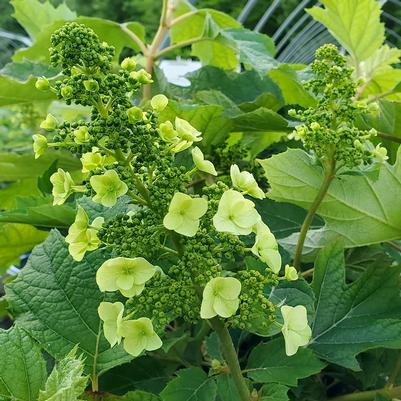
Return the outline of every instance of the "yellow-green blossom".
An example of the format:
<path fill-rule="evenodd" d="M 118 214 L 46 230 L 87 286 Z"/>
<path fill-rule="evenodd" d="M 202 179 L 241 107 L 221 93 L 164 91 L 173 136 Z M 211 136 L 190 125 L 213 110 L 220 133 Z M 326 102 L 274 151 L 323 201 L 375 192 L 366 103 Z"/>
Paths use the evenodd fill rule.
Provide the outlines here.
<path fill-rule="evenodd" d="M 124 305 L 120 302 L 111 303 L 109 302 L 101 302 L 98 308 L 98 313 L 100 318 L 103 322 L 103 330 L 105 338 L 110 343 L 111 348 L 116 344 L 120 344 L 122 338 L 121 333 L 121 325 L 123 321 L 122 318 L 124 310 Z"/>
<path fill-rule="evenodd" d="M 182 151 L 190 147 L 194 142 L 198 142 L 202 140 L 201 133 L 197 130 L 187 121 L 176 116 L 175 121 L 175 127 L 179 140 L 175 147 L 174 146 L 173 151 L 177 153 Z"/>
<path fill-rule="evenodd" d="M 194 147 L 192 151 L 192 155 L 193 161 L 197 169 L 203 172 L 205 172 L 215 176 L 218 174 L 217 173 L 214 166 L 212 162 L 209 161 L 204 159 L 204 156 L 201 150 L 197 147 Z"/>
<path fill-rule="evenodd" d="M 81 158 L 82 168 L 82 173 L 86 173 L 90 172 L 107 165 L 114 164 L 115 160 L 112 156 L 108 156 L 102 155 L 96 151 L 96 148 L 94 147 L 91 152 L 84 153 Z"/>
<path fill-rule="evenodd" d="M 251 233 L 254 225 L 260 220 L 260 216 L 256 210 L 253 202 L 247 199 L 239 192 L 230 189 L 224 193 L 220 199 L 217 212 L 213 218 L 214 227 L 215 227 L 217 231 L 230 233 L 236 235 L 247 235 Z"/>
<path fill-rule="evenodd" d="M 142 69 L 138 71 L 132 71 L 130 74 L 130 78 L 131 78 L 138 81 L 139 83 L 144 84 L 149 84 L 153 82 L 153 81 L 150 74 L 146 71 L 143 69 Z"/>
<path fill-rule="evenodd" d="M 97 249 L 100 243 L 100 242 L 97 236 L 97 232 L 101 227 L 104 222 L 104 217 L 96 217 L 90 226 L 89 223 L 89 219 L 84 209 L 79 205 L 77 213 L 74 223 L 70 227 L 67 235 L 65 239 L 69 246 L 69 252 L 75 261 L 81 261 L 87 251 L 91 251 Z"/>
<path fill-rule="evenodd" d="M 387 153 L 387 149 L 379 144 L 378 144 L 372 152 L 372 155 L 376 161 L 380 163 L 384 163 L 388 158 Z"/>
<path fill-rule="evenodd" d="M 43 91 L 45 91 L 49 89 L 50 88 L 50 84 L 47 78 L 43 77 L 39 77 L 35 83 L 36 90 L 37 89 Z"/>
<path fill-rule="evenodd" d="M 43 155 L 46 151 L 48 147 L 48 145 L 46 137 L 40 134 L 34 134 L 36 135 L 32 135 L 33 141 L 33 148 L 35 156 L 35 160 L 36 159 Z"/>
<path fill-rule="evenodd" d="M 49 113 L 46 118 L 46 119 L 41 122 L 40 127 L 41 128 L 47 131 L 52 131 L 56 129 L 58 124 L 57 120 L 53 115 Z"/>
<path fill-rule="evenodd" d="M 168 103 L 168 99 L 165 95 L 161 94 L 158 94 L 151 99 L 151 107 L 158 112 L 160 112 L 164 110 Z"/>
<path fill-rule="evenodd" d="M 285 267 L 285 271 L 284 278 L 288 281 L 294 281 L 298 280 L 298 273 L 294 266 L 291 266 L 287 264 Z"/>
<path fill-rule="evenodd" d="M 236 164 L 233 164 L 230 169 L 230 174 L 233 186 L 244 194 L 248 194 L 255 198 L 261 199 L 265 198 L 265 194 L 259 187 L 255 179 L 252 174 L 246 171 L 241 172 Z"/>
<path fill-rule="evenodd" d="M 88 129 L 88 127 L 84 126 L 82 126 L 77 129 L 75 129 L 73 133 L 74 137 L 74 142 L 78 144 L 84 144 L 88 143 L 90 139 L 90 135 Z"/>
<path fill-rule="evenodd" d="M 136 106 L 133 106 L 126 111 L 128 118 L 129 122 L 134 124 L 140 121 L 143 121 L 144 117 L 144 114 L 142 109 Z"/>
<path fill-rule="evenodd" d="M 284 305 L 281 308 L 281 313 L 285 322 L 281 330 L 285 340 L 286 355 L 291 356 L 295 354 L 300 346 L 307 345 L 311 337 L 311 329 L 308 325 L 307 315 L 307 311 L 305 307 L 301 305 L 294 307 Z"/>
<path fill-rule="evenodd" d="M 52 193 L 54 198 L 53 205 L 62 205 L 66 200 L 73 192 L 73 187 L 74 183 L 71 176 L 69 172 L 65 172 L 63 169 L 59 168 L 57 172 L 53 173 L 50 179 L 53 186 Z"/>
<path fill-rule="evenodd" d="M 102 175 L 98 175 L 90 177 L 90 184 L 96 193 L 96 194 L 93 198 L 93 202 L 99 203 L 107 207 L 111 207 L 116 203 L 118 198 L 124 195 L 128 190 L 127 185 L 122 181 L 120 179 L 116 171 L 114 170 L 108 170 Z"/>
<path fill-rule="evenodd" d="M 125 297 L 129 298 L 140 294 L 145 287 L 145 283 L 153 276 L 157 269 L 145 259 L 141 257 L 131 258 L 118 257 L 104 262 L 98 270 L 96 276 L 96 280 L 100 290 L 103 292 L 108 291 L 115 291 L 119 290 Z"/>
<path fill-rule="evenodd" d="M 267 225 L 261 222 L 259 222 L 255 227 L 256 235 L 255 239 L 255 243 L 251 250 L 257 256 L 265 263 L 269 266 L 269 267 L 274 273 L 278 274 L 281 268 L 281 256 L 278 250 L 278 245 L 274 235 L 271 232 Z"/>
<path fill-rule="evenodd" d="M 159 127 L 158 131 L 161 138 L 166 142 L 171 143 L 175 143 L 179 140 L 177 132 L 174 128 L 173 124 L 169 121 L 160 124 Z"/>
<path fill-rule="evenodd" d="M 231 277 L 216 277 L 218 278 L 213 278 L 208 282 L 204 288 L 200 314 L 202 319 L 210 319 L 218 315 L 224 318 L 227 318 L 234 315 L 239 306 L 239 295 L 241 291 L 241 282 L 235 278 Z"/>
<path fill-rule="evenodd" d="M 126 57 L 121 63 L 121 68 L 130 72 L 131 71 L 135 70 L 136 67 L 136 63 L 134 59 L 132 58 Z"/>
<path fill-rule="evenodd" d="M 125 351 L 135 357 L 139 355 L 144 351 L 153 351 L 160 348 L 162 346 L 162 342 L 160 338 L 153 329 L 153 325 L 150 319 L 145 317 L 134 320 L 122 321 L 121 332 L 124 338 L 124 342 L 123 344 Z"/>
<path fill-rule="evenodd" d="M 164 218 L 163 223 L 166 228 L 186 236 L 191 237 L 195 235 L 199 227 L 199 219 L 206 213 L 208 205 L 206 199 L 202 198 L 193 198 L 190 196 L 179 192 L 174 194 L 174 195 L 169 206 L 169 210 Z"/>

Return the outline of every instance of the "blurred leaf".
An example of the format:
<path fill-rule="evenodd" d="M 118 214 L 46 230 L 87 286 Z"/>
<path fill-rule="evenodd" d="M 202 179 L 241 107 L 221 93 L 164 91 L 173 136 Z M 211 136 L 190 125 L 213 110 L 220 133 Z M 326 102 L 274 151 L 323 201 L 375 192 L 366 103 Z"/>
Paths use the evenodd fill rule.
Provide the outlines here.
<path fill-rule="evenodd" d="M 48 152 L 38 159 L 35 159 L 33 154 L 24 154 L 20 155 L 15 153 L 0 153 L 0 181 L 14 181 L 27 178 L 39 177 L 47 170 L 54 160 L 58 159 L 58 167 L 62 168 L 69 171 L 80 170 L 82 168 L 80 160 L 69 153 L 63 152 Z"/>
<path fill-rule="evenodd" d="M 21 180 L 11 183 L 0 190 L 0 210 L 7 210 L 16 208 L 17 197 L 40 196 L 41 194 L 37 186 L 37 178 L 26 178 Z"/>
<path fill-rule="evenodd" d="M 233 380 L 231 375 L 227 374 L 221 374 L 215 377 L 217 388 L 217 401 L 241 401 L 241 397 L 239 396 L 237 388 L 235 383 Z"/>
<path fill-rule="evenodd" d="M 15 209 L 8 210 L 0 213 L 0 222 L 15 223 L 24 223 L 42 227 L 48 227 L 52 228 L 56 227 L 60 228 L 65 227 L 69 227 L 73 222 L 75 218 L 75 209 L 68 204 L 53 206 L 53 198 L 49 196 L 47 197 L 18 197 L 16 200 L 16 205 Z"/>
<path fill-rule="evenodd" d="M 5 401 L 12 400 L 33 400 L 37 400 L 39 391 L 43 386 L 47 376 L 45 360 L 43 359 L 40 348 L 28 334 L 17 326 L 15 326 L 8 330 L 4 330 L 0 329 L 0 399 Z"/>
<path fill-rule="evenodd" d="M 288 401 L 289 399 L 287 395 L 289 388 L 285 386 L 278 384 L 270 384 L 262 387 L 261 393 L 262 395 L 260 399 L 260 401 Z"/>
<path fill-rule="evenodd" d="M 77 17 L 76 13 L 70 10 L 67 5 L 63 2 L 56 7 L 53 6 L 48 0 L 44 2 L 37 0 L 11 0 L 11 3 L 15 11 L 13 15 L 18 22 L 26 31 L 33 40 L 43 29 L 47 25 L 59 20 L 72 20 Z"/>
<path fill-rule="evenodd" d="M 380 3 L 375 0 L 322 0 L 321 2 L 326 8 L 314 7 L 307 10 L 312 17 L 327 27 L 329 31 L 340 44 L 347 50 L 355 64 L 367 59 L 370 56 L 381 46 L 384 41 L 384 24 L 380 22 Z"/>
<path fill-rule="evenodd" d="M 35 87 L 36 78 L 30 77 L 27 81 L 23 82 L 18 81 L 4 75 L 0 77 L 0 107 L 5 106 L 17 104 L 37 102 L 42 101 L 53 100 L 57 97 L 50 91 L 38 91 Z"/>
<path fill-rule="evenodd" d="M 18 263 L 21 255 L 32 250 L 34 246 L 44 241 L 49 232 L 41 231 L 30 225 L 24 224 L 9 224 L 0 224 L 0 272 L 4 272 L 6 270 L 14 263 Z"/>
<path fill-rule="evenodd" d="M 259 383 L 277 383 L 289 386 L 297 386 L 299 380 L 310 376 L 320 372 L 326 365 L 317 358 L 310 349 L 304 348 L 300 348 L 296 354 L 290 357 L 286 355 L 285 350 L 284 341 L 282 337 L 268 342 L 260 344 L 253 348 L 249 357 L 247 367 L 247 375 L 253 380 Z"/>
<path fill-rule="evenodd" d="M 228 70 L 234 70 L 238 65 L 238 61 L 237 56 L 234 50 L 226 45 L 215 40 L 205 40 L 193 44 L 191 54 L 196 57 L 201 61 L 203 65 L 208 65 L 217 67 Z"/>
<path fill-rule="evenodd" d="M 269 132 L 274 131 L 278 131 L 282 132 L 288 130 L 288 124 L 287 120 L 277 113 L 269 109 L 262 107 L 258 108 L 258 109 L 232 117 L 231 119 L 233 123 L 232 131 L 262 131 L 269 130 Z"/>
<path fill-rule="evenodd" d="M 51 78 L 56 76 L 59 72 L 59 70 L 46 64 L 36 63 L 29 61 L 25 61 L 18 63 L 8 63 L 0 70 L 0 74 L 9 76 L 9 77 L 22 82 L 28 81 L 30 77 L 42 77 Z"/>

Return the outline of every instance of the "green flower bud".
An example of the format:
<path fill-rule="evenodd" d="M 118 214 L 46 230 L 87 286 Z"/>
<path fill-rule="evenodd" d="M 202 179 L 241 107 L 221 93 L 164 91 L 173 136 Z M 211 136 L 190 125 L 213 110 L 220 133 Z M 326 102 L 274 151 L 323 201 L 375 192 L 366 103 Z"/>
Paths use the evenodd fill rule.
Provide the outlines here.
<path fill-rule="evenodd" d="M 35 156 L 35 160 L 36 159 L 43 155 L 48 147 L 47 141 L 46 137 L 40 134 L 36 134 L 32 136 L 34 142 L 33 144 L 33 148 Z"/>
<path fill-rule="evenodd" d="M 37 89 L 43 91 L 45 91 L 49 89 L 50 88 L 50 84 L 47 78 L 43 77 L 40 78 L 39 77 L 35 83 L 36 90 Z"/>
<path fill-rule="evenodd" d="M 73 88 L 71 86 L 67 85 L 66 85 L 61 88 L 61 92 L 60 92 L 62 97 L 67 100 L 68 99 L 72 98 L 73 94 Z"/>
<path fill-rule="evenodd" d="M 312 122 L 310 126 L 313 131 L 317 131 L 321 128 L 320 124 L 316 122 Z"/>
<path fill-rule="evenodd" d="M 136 67 L 136 63 L 134 59 L 132 58 L 126 57 L 121 63 L 121 68 L 130 72 L 131 71 L 135 70 Z"/>
<path fill-rule="evenodd" d="M 97 81 L 92 79 L 88 80 L 85 80 L 83 83 L 86 90 L 90 92 L 94 92 L 98 91 L 99 87 L 99 85 Z"/>
<path fill-rule="evenodd" d="M 158 94 L 151 99 L 151 107 L 158 112 L 160 112 L 164 110 L 168 103 L 168 99 L 165 95 L 161 94 Z"/>
<path fill-rule="evenodd" d="M 291 266 L 287 264 L 285 267 L 285 273 L 284 278 L 288 281 L 295 281 L 299 279 L 297 271 L 294 266 Z"/>
<path fill-rule="evenodd" d="M 134 123 L 133 124 L 140 121 L 143 121 L 144 115 L 142 109 L 136 106 L 133 106 L 126 111 L 130 123 Z"/>
<path fill-rule="evenodd" d="M 160 124 L 158 131 L 161 138 L 166 142 L 171 143 L 175 143 L 178 141 L 178 137 L 177 133 L 174 128 L 172 123 L 170 121 L 166 121 L 166 122 Z"/>
<path fill-rule="evenodd" d="M 46 119 L 41 122 L 40 127 L 41 128 L 47 131 L 52 131 L 56 129 L 58 125 L 58 123 L 56 119 L 53 115 L 49 113 L 46 118 Z"/>
<path fill-rule="evenodd" d="M 388 158 L 387 153 L 387 149 L 381 146 L 379 143 L 371 153 L 375 160 L 380 163 L 384 163 Z"/>

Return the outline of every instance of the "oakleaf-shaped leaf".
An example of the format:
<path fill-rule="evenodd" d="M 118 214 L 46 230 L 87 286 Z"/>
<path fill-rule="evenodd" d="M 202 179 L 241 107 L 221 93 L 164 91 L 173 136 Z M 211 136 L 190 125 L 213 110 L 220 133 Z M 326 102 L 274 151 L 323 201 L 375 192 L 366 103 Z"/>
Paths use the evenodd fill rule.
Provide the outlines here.
<path fill-rule="evenodd" d="M 46 365 L 39 346 L 25 331 L 16 326 L 8 330 L 0 330 L 0 400 L 5 401 L 19 400 L 28 401 L 36 401 L 40 390 L 45 382 L 47 374 L 46 369 Z"/>
<path fill-rule="evenodd" d="M 326 360 L 357 371 L 360 367 L 354 356 L 365 350 L 381 347 L 392 348 L 401 348 L 401 300 L 399 290 L 400 267 L 382 265 L 381 267 L 374 266 L 367 269 L 358 280 L 349 285 L 345 283 L 345 266 L 343 250 L 340 242 L 334 242 L 319 252 L 315 265 L 314 279 L 312 285 L 316 298 L 316 313 L 314 323 L 312 327 L 312 337 L 309 347 L 313 349 L 317 355 Z"/>
<path fill-rule="evenodd" d="M 380 3 L 375 0 L 322 0 L 321 2 L 325 7 L 324 9 L 317 6 L 307 10 L 312 16 L 316 20 L 325 25 L 334 37 L 349 53 L 355 64 L 367 59 L 375 51 L 381 46 L 384 41 L 384 24 L 380 22 Z"/>
<path fill-rule="evenodd" d="M 335 179 L 332 183 L 318 210 L 318 214 L 325 220 L 326 226 L 320 231 L 311 231 L 311 235 L 318 234 L 314 247 L 321 247 L 330 240 L 339 236 L 344 240 L 345 247 L 353 247 L 373 244 L 401 238 L 401 205 L 399 201 L 401 194 L 401 159 L 399 154 L 395 165 L 384 163 L 379 172 L 378 177 L 345 175 Z M 312 203 L 321 185 L 323 179 L 322 168 L 313 163 L 311 156 L 299 149 L 291 149 L 260 162 L 264 169 L 271 188 L 268 197 L 279 202 L 289 202 L 308 209 Z"/>
<path fill-rule="evenodd" d="M 88 377 L 83 375 L 84 367 L 84 363 L 81 357 L 77 357 L 77 347 L 75 347 L 67 356 L 60 361 L 56 362 L 56 365 L 47 380 L 44 391 L 40 391 L 38 401 L 57 401 L 61 400 L 70 401 L 76 401 L 84 391 L 88 381 Z"/>
<path fill-rule="evenodd" d="M 6 287 L 6 296 L 20 326 L 30 332 L 55 359 L 60 359 L 69 353 L 76 344 L 85 359 L 86 372 L 98 375 L 117 365 L 127 362 L 132 359 L 120 346 L 112 348 L 103 336 L 101 323 L 97 311 L 98 306 L 105 297 L 98 289 L 95 278 L 97 269 L 108 257 L 103 251 L 99 250 L 92 252 L 81 262 L 75 262 L 69 254 L 64 237 L 58 231 L 53 230 L 44 243 L 34 249 L 25 267 L 20 275 Z"/>

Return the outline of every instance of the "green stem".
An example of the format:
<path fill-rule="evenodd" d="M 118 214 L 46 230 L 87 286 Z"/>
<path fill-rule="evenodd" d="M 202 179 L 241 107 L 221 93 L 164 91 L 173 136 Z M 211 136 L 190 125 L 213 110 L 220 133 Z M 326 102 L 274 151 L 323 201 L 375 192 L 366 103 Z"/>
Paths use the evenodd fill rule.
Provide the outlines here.
<path fill-rule="evenodd" d="M 205 38 L 203 37 L 198 37 L 196 38 L 190 39 L 186 41 L 179 42 L 175 44 L 169 46 L 161 50 L 157 53 L 155 57 L 158 58 L 174 50 L 189 46 L 195 43 L 205 40 Z"/>
<path fill-rule="evenodd" d="M 127 24 L 126 23 L 120 25 L 121 29 L 136 43 L 144 55 L 147 56 L 148 50 L 145 45 L 143 41 L 132 31 L 128 28 Z"/>
<path fill-rule="evenodd" d="M 390 389 L 381 389 L 352 393 L 337 397 L 331 398 L 330 397 L 329 401 L 373 401 L 377 395 L 381 394 L 390 398 L 390 399 L 401 396 L 401 386 L 397 386 L 399 387 L 394 387 Z"/>
<path fill-rule="evenodd" d="M 377 132 L 377 136 L 390 141 L 398 143 L 401 143 L 401 138 L 399 137 L 394 136 L 389 134 L 386 134 L 381 132 Z"/>
<path fill-rule="evenodd" d="M 251 401 L 251 395 L 248 387 L 242 374 L 236 351 L 229 332 L 227 328 L 222 321 L 219 320 L 219 318 L 214 318 L 209 321 L 212 327 L 215 331 L 219 338 L 222 351 L 231 373 L 232 377 L 237 388 L 238 394 L 241 401 Z"/>
<path fill-rule="evenodd" d="M 294 259 L 294 266 L 298 271 L 300 267 L 303 248 L 307 233 L 315 215 L 318 209 L 328 190 L 331 183 L 335 176 L 335 167 L 336 163 L 333 157 L 325 168 L 325 173 L 323 181 L 319 190 L 306 216 L 301 228 L 296 248 Z"/>

